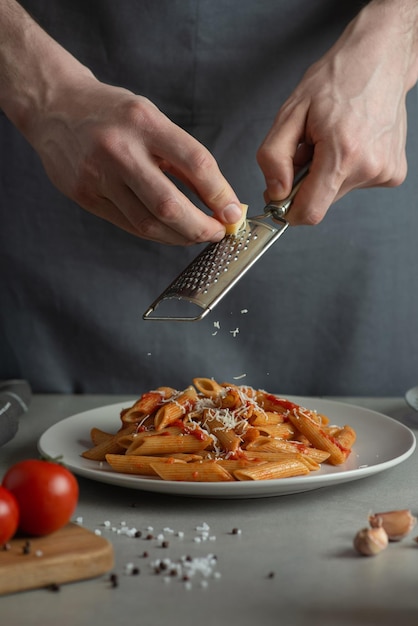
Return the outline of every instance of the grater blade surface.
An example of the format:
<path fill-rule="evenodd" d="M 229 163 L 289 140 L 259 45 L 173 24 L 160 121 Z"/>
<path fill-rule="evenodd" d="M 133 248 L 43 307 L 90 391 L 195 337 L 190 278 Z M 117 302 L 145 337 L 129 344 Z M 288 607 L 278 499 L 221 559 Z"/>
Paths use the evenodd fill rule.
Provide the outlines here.
<path fill-rule="evenodd" d="M 181 273 L 150 306 L 143 316 L 143 320 L 178 321 L 199 321 L 210 312 L 237 282 L 283 233 L 288 228 L 288 221 L 279 218 L 274 226 L 255 218 L 246 220 L 245 227 L 235 235 L 228 235 L 219 242 L 209 244 Z"/>

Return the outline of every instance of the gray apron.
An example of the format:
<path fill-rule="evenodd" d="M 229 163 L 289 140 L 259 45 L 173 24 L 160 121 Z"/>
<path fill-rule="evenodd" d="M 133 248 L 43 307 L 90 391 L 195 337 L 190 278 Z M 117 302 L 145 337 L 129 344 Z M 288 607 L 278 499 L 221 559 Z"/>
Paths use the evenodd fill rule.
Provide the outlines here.
<path fill-rule="evenodd" d="M 49 181 L 36 154 L 4 115 L 0 115 L 0 378 L 26 378 L 37 392 L 139 393 L 162 384 L 183 389 L 196 375 L 260 387 L 283 394 L 341 395 L 397 395 L 418 381 L 418 215 L 417 206 L 418 120 L 417 91 L 409 93 L 408 178 L 400 188 L 354 191 L 337 203 L 318 227 L 291 227 L 209 316 L 199 323 L 154 323 L 141 320 L 144 310 L 198 252 L 194 249 L 165 246 L 140 240 L 87 213 L 57 191 Z M 206 145 L 213 153 L 241 200 L 250 205 L 249 214 L 258 214 L 263 206 L 264 181 L 254 156 L 277 111 L 309 65 L 330 47 L 363 2 L 324 0 L 148 0 L 68 0 L 54 1 L 26 0 L 22 2 L 48 32 L 105 82 L 121 85 L 150 98 L 167 115 Z"/>

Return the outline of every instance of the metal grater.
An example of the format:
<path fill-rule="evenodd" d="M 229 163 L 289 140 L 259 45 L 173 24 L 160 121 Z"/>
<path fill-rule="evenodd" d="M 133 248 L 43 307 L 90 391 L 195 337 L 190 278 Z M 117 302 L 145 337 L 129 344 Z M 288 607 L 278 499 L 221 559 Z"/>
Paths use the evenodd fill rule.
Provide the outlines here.
<path fill-rule="evenodd" d="M 285 231 L 289 225 L 284 218 L 303 179 L 308 171 L 306 167 L 296 179 L 291 193 L 285 200 L 270 203 L 266 206 L 262 215 L 247 219 L 242 229 L 236 235 L 227 235 L 219 242 L 209 244 L 164 291 L 150 306 L 143 316 L 143 320 L 170 321 L 197 321 L 203 319 L 219 302 L 251 267 Z M 262 221 L 271 216 L 276 222 L 274 226 Z M 158 306 L 158 313 L 155 312 Z"/>

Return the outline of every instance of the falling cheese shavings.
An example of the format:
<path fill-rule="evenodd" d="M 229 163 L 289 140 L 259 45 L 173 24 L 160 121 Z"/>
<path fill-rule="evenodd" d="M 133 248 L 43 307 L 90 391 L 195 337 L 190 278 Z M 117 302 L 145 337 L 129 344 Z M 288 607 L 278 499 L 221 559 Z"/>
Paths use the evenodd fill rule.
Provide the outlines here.
<path fill-rule="evenodd" d="M 239 312 L 242 314 L 244 314 L 248 313 L 248 309 L 243 309 Z"/>
<path fill-rule="evenodd" d="M 244 378 L 248 375 L 245 373 L 237 376 L 235 376 L 232 378 L 235 380 L 239 380 Z"/>
<path fill-rule="evenodd" d="M 239 329 L 238 327 L 233 330 L 230 330 L 230 333 L 234 336 L 232 337 L 236 337 L 237 334 L 239 334 Z"/>

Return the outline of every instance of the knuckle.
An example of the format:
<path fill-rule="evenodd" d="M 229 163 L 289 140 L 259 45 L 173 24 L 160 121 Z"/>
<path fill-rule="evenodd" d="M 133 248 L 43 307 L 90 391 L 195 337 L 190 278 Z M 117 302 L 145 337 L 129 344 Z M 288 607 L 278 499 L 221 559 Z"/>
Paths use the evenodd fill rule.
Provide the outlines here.
<path fill-rule="evenodd" d="M 214 234 L 214 230 L 213 229 L 205 228 L 201 228 L 198 233 L 197 232 L 194 238 L 193 238 L 195 243 L 205 243 L 211 240 L 211 239 Z"/>
<path fill-rule="evenodd" d="M 270 172 L 273 177 L 276 170 L 280 170 L 284 163 L 293 163 L 293 157 L 282 149 L 280 145 L 275 141 L 267 138 L 258 148 L 256 154 L 256 161 L 259 166 L 265 173 Z"/>
<path fill-rule="evenodd" d="M 156 213 L 161 220 L 166 223 L 170 224 L 181 220 L 183 211 L 182 210 L 179 202 L 175 198 L 171 197 L 166 197 L 160 199 L 156 207 Z"/>
<path fill-rule="evenodd" d="M 323 219 L 324 215 L 321 213 L 317 211 L 313 211 L 311 210 L 303 215 L 302 220 L 300 223 L 307 226 L 315 226 L 319 224 Z"/>
<path fill-rule="evenodd" d="M 71 182 L 70 195 L 79 205 L 89 207 L 94 205 L 97 194 L 99 175 L 96 169 L 89 162 L 83 162 L 80 166 L 76 178 Z"/>
<path fill-rule="evenodd" d="M 262 169 L 270 165 L 274 162 L 274 154 L 272 150 L 265 145 L 261 145 L 258 149 L 256 153 L 256 160 L 258 165 Z"/>
<path fill-rule="evenodd" d="M 209 178 L 212 174 L 215 167 L 215 163 L 214 159 L 210 153 L 206 149 L 200 146 L 190 153 L 190 164 L 193 171 L 194 177 L 199 180 L 205 180 Z"/>
<path fill-rule="evenodd" d="M 391 187 L 396 187 L 401 185 L 405 180 L 407 176 L 408 167 L 407 166 L 406 156 L 404 155 L 402 159 L 397 163 L 395 168 L 392 169 L 387 177 L 387 185 Z"/>
<path fill-rule="evenodd" d="M 397 187 L 403 184 L 404 180 L 405 182 L 407 172 L 405 167 L 405 169 L 404 170 L 398 171 L 393 175 L 392 176 L 388 184 L 392 187 Z"/>
<path fill-rule="evenodd" d="M 362 156 L 363 148 L 361 145 L 352 135 L 346 132 L 339 136 L 339 146 L 341 169 L 345 171 L 350 169 L 353 163 L 357 162 Z"/>
<path fill-rule="evenodd" d="M 138 236 L 144 239 L 157 241 L 158 239 L 160 231 L 160 225 L 157 219 L 152 216 L 148 216 L 138 220 L 132 220 L 132 224 Z"/>
<path fill-rule="evenodd" d="M 363 180 L 367 182 L 376 181 L 382 181 L 387 180 L 389 171 L 387 167 L 379 157 L 374 158 L 370 154 L 367 159 L 361 164 L 361 173 Z"/>
<path fill-rule="evenodd" d="M 159 110 L 146 98 L 141 96 L 136 96 L 127 99 L 124 103 L 121 113 L 123 117 L 129 125 L 139 126 L 145 129 L 151 130 L 156 127 Z"/>

